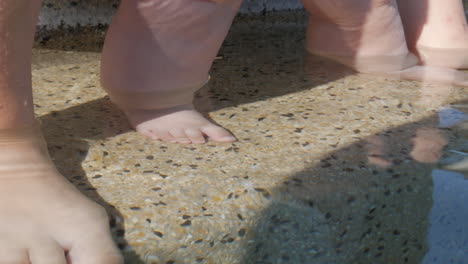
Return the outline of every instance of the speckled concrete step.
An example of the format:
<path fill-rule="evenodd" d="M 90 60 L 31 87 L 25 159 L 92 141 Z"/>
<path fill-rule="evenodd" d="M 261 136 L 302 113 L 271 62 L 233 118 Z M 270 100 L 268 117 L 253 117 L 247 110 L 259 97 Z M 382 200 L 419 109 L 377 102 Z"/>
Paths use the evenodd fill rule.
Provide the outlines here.
<path fill-rule="evenodd" d="M 99 86 L 99 53 L 80 51 L 79 44 L 73 51 L 35 49 L 33 70 L 36 110 L 41 119 L 51 154 L 60 171 L 86 194 L 105 206 L 112 215 L 113 232 L 129 263 L 212 263 L 216 264 L 281 263 L 345 264 L 366 263 L 420 263 L 430 248 L 427 241 L 431 226 L 430 214 L 433 200 L 432 166 L 426 157 L 414 147 L 417 139 L 437 148 L 438 138 L 447 138 L 450 149 L 456 149 L 466 133 L 458 128 L 438 130 L 438 109 L 442 106 L 468 104 L 467 89 L 428 85 L 382 78 L 355 75 L 350 71 L 321 59 L 307 57 L 303 50 L 304 29 L 294 22 L 275 25 L 265 20 L 236 23 L 214 66 L 210 84 L 199 92 L 196 101 L 203 111 L 209 111 L 211 118 L 234 133 L 240 140 L 234 144 L 174 145 L 144 139 L 130 129 L 123 115 L 109 101 Z M 449 248 L 466 252 L 466 240 L 461 234 Z"/>

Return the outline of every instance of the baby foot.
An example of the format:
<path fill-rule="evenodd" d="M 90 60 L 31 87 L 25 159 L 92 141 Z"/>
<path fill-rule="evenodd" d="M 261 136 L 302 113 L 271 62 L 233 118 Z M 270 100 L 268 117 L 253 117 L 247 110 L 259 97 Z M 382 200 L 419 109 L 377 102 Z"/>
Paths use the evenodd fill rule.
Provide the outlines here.
<path fill-rule="evenodd" d="M 124 111 L 131 124 L 138 132 L 147 137 L 172 143 L 191 144 L 201 144 L 206 142 L 205 136 L 210 139 L 217 142 L 234 142 L 236 139 L 225 129 L 212 123 L 201 114 L 194 109 L 193 105 L 189 104 L 166 109 L 146 110 L 128 110 Z"/>
<path fill-rule="evenodd" d="M 325 2 L 317 0 L 304 0 L 305 6 L 311 14 L 307 36 L 307 49 L 310 53 L 329 58 L 363 73 L 370 73 L 398 79 L 413 80 L 434 83 L 440 83 L 461 86 L 468 86 L 468 75 L 453 69 L 428 65 L 422 66 L 418 65 L 418 58 L 410 52 L 407 46 L 403 25 L 398 10 L 396 1 L 364 0 L 350 2 L 345 0 L 334 0 Z"/>
<path fill-rule="evenodd" d="M 17 137 L 12 141 L 5 141 L 0 130 L 0 263 L 22 263 L 39 264 L 43 263 L 104 264 L 123 264 L 122 258 L 112 240 L 109 230 L 108 217 L 104 209 L 84 196 L 57 171 L 47 155 L 45 144 L 33 141 L 24 141 Z"/>
<path fill-rule="evenodd" d="M 426 65 L 444 67 L 455 69 L 468 69 L 468 25 L 466 20 L 462 1 L 458 0 L 452 1 L 426 0 L 399 0 L 398 4 L 408 42 L 409 49 L 419 56 L 422 64 Z"/>
<path fill-rule="evenodd" d="M 455 69 L 468 69 L 468 38 L 466 41 L 467 44 L 465 48 L 449 47 L 452 45 L 448 45 L 442 48 L 438 47 L 434 47 L 428 46 L 421 44 L 416 45 L 414 49 L 419 56 L 422 64 L 427 65 L 443 67 Z"/>
<path fill-rule="evenodd" d="M 210 122 L 192 107 L 193 92 L 203 86 L 209 78 L 209 70 L 228 31 L 242 0 L 215 0 L 197 1 L 175 0 L 146 0 L 144 1 L 123 1 L 118 10 L 108 31 L 103 51 L 101 67 L 102 71 L 101 78 L 103 88 L 108 91 L 112 101 L 124 111 L 133 127 L 145 136 L 169 142 L 175 142 L 185 144 L 206 142 L 205 137 L 218 142 L 232 142 L 236 139 L 224 129 Z M 156 110 L 133 110 L 136 109 L 154 109 L 153 106 L 160 108 Z"/>

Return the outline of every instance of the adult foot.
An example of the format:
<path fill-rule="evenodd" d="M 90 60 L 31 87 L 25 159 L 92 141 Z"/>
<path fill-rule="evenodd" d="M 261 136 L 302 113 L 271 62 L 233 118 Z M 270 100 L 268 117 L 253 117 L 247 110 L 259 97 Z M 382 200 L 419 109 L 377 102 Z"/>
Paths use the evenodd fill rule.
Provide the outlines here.
<path fill-rule="evenodd" d="M 150 110 L 127 110 L 125 112 L 130 122 L 135 129 L 143 135 L 150 138 L 172 143 L 191 144 L 201 144 L 206 142 L 206 137 L 217 142 L 233 142 L 236 140 L 227 130 L 212 123 L 201 114 L 195 110 L 193 106 L 189 104 L 166 109 Z"/>
<path fill-rule="evenodd" d="M 468 86 L 468 75 L 449 68 L 426 66 L 418 66 L 418 59 L 409 50 L 406 44 L 405 34 L 396 0 L 363 0 L 357 1 L 335 0 L 329 1 L 303 0 L 305 7 L 311 14 L 307 36 L 307 49 L 310 53 L 326 57 L 339 62 L 363 73 L 371 73 L 400 79 Z"/>
<path fill-rule="evenodd" d="M 44 142 L 35 136 L 31 137 L 30 132 L 0 131 L 0 263 L 19 263 L 42 264 L 48 263 L 61 264 L 71 263 L 76 264 L 119 264 L 123 263 L 122 259 L 111 238 L 108 225 L 108 218 L 105 210 L 95 203 L 85 197 L 57 171 L 48 157 Z"/>
<path fill-rule="evenodd" d="M 468 69 L 468 26 L 465 15 L 463 4 L 461 0 L 449 0 L 445 1 L 435 0 L 398 0 L 398 4 L 410 50 L 419 55 L 421 62 L 425 65 L 437 66 L 458 69 Z"/>

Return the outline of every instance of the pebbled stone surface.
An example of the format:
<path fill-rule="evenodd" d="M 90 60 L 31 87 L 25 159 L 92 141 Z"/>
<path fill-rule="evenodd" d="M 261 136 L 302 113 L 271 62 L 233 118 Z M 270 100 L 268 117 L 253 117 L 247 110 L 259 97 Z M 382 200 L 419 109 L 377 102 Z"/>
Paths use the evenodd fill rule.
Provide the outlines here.
<path fill-rule="evenodd" d="M 448 163 L 462 164 L 464 155 L 468 150 L 467 116 L 468 92 L 466 88 L 440 86 L 361 75 L 322 59 L 307 56 L 303 49 L 305 17 L 301 14 L 246 18 L 236 22 L 212 69 L 212 81 L 197 94 L 196 104 L 214 120 L 234 133 L 240 140 L 234 144 L 179 145 L 167 144 L 143 138 L 130 129 L 123 115 L 113 106 L 99 86 L 99 53 L 103 32 L 97 29 L 74 34 L 54 35 L 35 49 L 33 67 L 34 91 L 37 115 L 41 120 L 51 154 L 60 171 L 86 194 L 106 207 L 112 216 L 111 226 L 116 240 L 126 257 L 126 263 L 212 263 L 216 264 L 251 263 L 377 264 L 398 263 L 467 263 L 460 253 L 467 252 L 465 196 L 468 172 L 460 166 L 447 175 L 431 177 L 433 168 L 445 169 L 447 165 L 438 162 L 439 156 Z M 431 147 L 426 151 L 417 151 L 416 142 Z M 447 184 L 452 176 L 457 184 Z M 449 142 L 442 149 L 441 142 Z M 452 225 L 442 219 L 451 219 Z"/>

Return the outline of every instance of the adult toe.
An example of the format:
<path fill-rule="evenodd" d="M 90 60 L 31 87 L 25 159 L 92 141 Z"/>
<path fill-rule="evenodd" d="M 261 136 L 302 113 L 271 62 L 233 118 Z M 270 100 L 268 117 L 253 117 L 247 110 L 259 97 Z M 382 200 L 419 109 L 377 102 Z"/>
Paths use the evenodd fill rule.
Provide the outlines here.
<path fill-rule="evenodd" d="M 57 242 L 51 239 L 41 239 L 43 240 L 33 242 L 29 250 L 29 259 L 30 263 L 35 264 L 67 264 L 67 262 L 64 250 Z"/>
<path fill-rule="evenodd" d="M 27 249 L 26 248 L 22 246 L 14 240 L 0 236 L 0 264 L 29 264 L 28 255 Z"/>
<path fill-rule="evenodd" d="M 101 233 L 97 232 L 92 235 L 87 236 L 87 238 L 81 240 L 73 245 L 69 252 L 69 258 L 73 264 L 124 264 L 122 256 L 112 240 L 109 233 Z"/>

